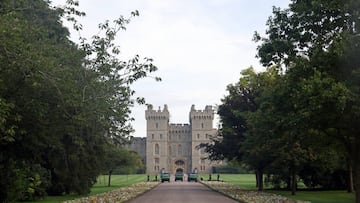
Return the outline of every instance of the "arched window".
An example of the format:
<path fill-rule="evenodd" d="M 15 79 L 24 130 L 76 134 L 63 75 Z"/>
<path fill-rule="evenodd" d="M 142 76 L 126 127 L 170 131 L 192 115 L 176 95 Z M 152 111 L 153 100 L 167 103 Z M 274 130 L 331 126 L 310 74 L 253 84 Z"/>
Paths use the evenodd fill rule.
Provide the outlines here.
<path fill-rule="evenodd" d="M 204 124 L 202 122 L 201 124 L 201 128 L 203 129 L 204 128 Z"/>
<path fill-rule="evenodd" d="M 183 160 L 178 160 L 174 163 L 179 166 L 180 166 L 185 164 Z"/>
<path fill-rule="evenodd" d="M 169 146 L 169 155 L 173 154 L 172 153 L 171 150 L 171 146 Z"/>
<path fill-rule="evenodd" d="M 155 154 L 159 154 L 159 144 L 156 143 L 155 146 Z"/>

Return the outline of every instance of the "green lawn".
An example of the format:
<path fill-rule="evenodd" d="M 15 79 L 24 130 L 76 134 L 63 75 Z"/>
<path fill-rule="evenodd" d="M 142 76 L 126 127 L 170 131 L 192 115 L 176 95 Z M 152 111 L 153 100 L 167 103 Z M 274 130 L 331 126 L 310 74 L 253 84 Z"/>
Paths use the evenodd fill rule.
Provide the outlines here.
<path fill-rule="evenodd" d="M 111 187 L 107 187 L 108 176 L 99 176 L 96 184 L 91 188 L 91 193 L 88 195 L 92 195 L 101 193 L 113 190 L 122 187 L 130 185 L 138 182 L 142 182 L 147 180 L 147 176 L 144 174 L 134 174 L 132 175 L 112 175 L 111 178 Z M 57 203 L 65 201 L 82 197 L 83 196 L 75 195 L 66 195 L 62 196 L 49 196 L 44 199 L 44 200 L 35 201 L 33 202 L 46 203 Z M 152 180 L 155 177 L 151 177 Z"/>
<path fill-rule="evenodd" d="M 291 196 L 290 191 L 277 191 L 268 189 L 266 192 L 279 194 L 293 199 L 310 201 L 313 203 L 351 203 L 355 202 L 355 194 L 350 194 L 344 191 L 298 191 L 295 196 Z M 92 187 L 90 195 L 106 192 L 117 188 L 127 186 L 139 182 L 148 180 L 145 174 L 139 174 L 135 175 L 112 175 L 112 186 L 107 188 L 107 176 L 100 176 L 97 183 Z M 241 187 L 241 188 L 253 190 L 256 189 L 255 180 L 255 174 L 220 174 L 220 179 L 233 184 Z M 48 203 L 56 203 L 81 197 L 76 195 L 67 195 L 65 196 L 47 197 L 43 200 L 35 202 Z M 199 176 L 206 180 L 207 180 L 209 176 L 205 174 Z M 218 174 L 213 174 L 211 179 L 216 180 Z M 154 176 L 149 179 L 153 180 Z"/>
<path fill-rule="evenodd" d="M 355 193 L 350 194 L 345 191 L 297 191 L 296 195 L 292 196 L 290 191 L 284 191 L 270 190 L 267 188 L 266 192 L 278 194 L 285 196 L 292 199 L 311 201 L 313 203 L 351 203 L 355 202 Z M 220 179 L 238 186 L 245 189 L 256 189 L 255 178 L 255 174 L 220 174 Z M 217 177 L 214 174 L 213 177 Z M 208 176 L 203 176 L 206 177 Z"/>
<path fill-rule="evenodd" d="M 256 184 L 255 175 L 253 174 L 220 174 L 220 180 L 224 180 L 225 181 L 241 187 L 241 188 L 255 190 L 256 188 Z"/>

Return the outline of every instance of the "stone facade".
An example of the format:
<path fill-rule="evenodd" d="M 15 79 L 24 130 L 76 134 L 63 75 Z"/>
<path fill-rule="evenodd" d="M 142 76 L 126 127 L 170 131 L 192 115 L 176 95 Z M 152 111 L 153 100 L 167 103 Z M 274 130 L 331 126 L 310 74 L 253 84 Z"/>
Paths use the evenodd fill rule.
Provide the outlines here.
<path fill-rule="evenodd" d="M 204 150 L 197 147 L 200 143 L 206 143 L 210 142 L 210 137 L 216 136 L 217 130 L 213 128 L 214 111 L 212 106 L 206 106 L 204 110 L 195 110 L 194 104 L 191 108 L 189 116 L 190 124 L 170 124 L 169 121 L 170 115 L 166 104 L 163 109 L 154 110 L 150 104 L 145 113 L 147 124 L 146 153 L 146 170 L 147 174 L 158 174 L 163 170 L 172 173 L 179 171 L 186 173 L 194 171 L 201 173 L 210 173 L 213 165 L 214 166 L 219 164 L 211 162 L 207 159 L 207 155 Z"/>

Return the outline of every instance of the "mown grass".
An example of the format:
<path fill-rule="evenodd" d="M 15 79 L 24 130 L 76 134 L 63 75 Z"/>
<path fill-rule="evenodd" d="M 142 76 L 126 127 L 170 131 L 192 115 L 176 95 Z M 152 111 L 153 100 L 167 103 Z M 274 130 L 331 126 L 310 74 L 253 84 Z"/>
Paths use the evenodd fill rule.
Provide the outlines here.
<path fill-rule="evenodd" d="M 295 196 L 292 196 L 290 191 L 275 190 L 271 190 L 269 187 L 265 187 L 267 192 L 281 195 L 293 199 L 299 200 L 310 201 L 313 203 L 351 203 L 355 202 L 355 193 L 348 193 L 345 191 L 309 191 L 301 190 L 297 191 Z M 254 174 L 220 174 L 220 179 L 227 182 L 231 183 L 245 189 L 254 190 L 256 189 L 255 176 Z"/>
<path fill-rule="evenodd" d="M 267 186 L 266 192 L 273 193 L 285 196 L 292 199 L 310 201 L 313 203 L 351 203 L 355 202 L 355 193 L 350 194 L 345 191 L 297 191 L 296 195 L 294 196 L 291 195 L 290 191 L 286 191 L 272 190 Z M 144 174 L 138 174 L 134 175 L 113 175 L 111 179 L 112 187 L 107 187 L 108 176 L 100 176 L 96 184 L 91 188 L 91 192 L 89 195 L 97 194 L 113 190 L 122 187 L 127 186 L 139 182 L 146 181 L 148 177 Z M 220 180 L 222 180 L 239 186 L 244 189 L 256 190 L 255 178 L 255 174 L 220 174 Z M 62 196 L 51 196 L 47 197 L 43 200 L 35 201 L 41 203 L 56 203 L 78 198 L 83 197 L 76 195 L 66 195 Z M 206 173 L 199 176 L 206 180 L 210 177 Z M 218 174 L 213 174 L 211 179 L 216 180 Z M 150 179 L 152 180 L 155 178 L 151 176 Z"/>
<path fill-rule="evenodd" d="M 108 181 L 108 177 L 107 175 L 98 177 L 97 182 L 91 189 L 91 190 L 90 194 L 86 195 L 85 196 L 88 196 L 97 194 L 110 191 L 118 188 L 134 184 L 135 183 L 147 181 L 147 176 L 144 174 L 134 174 L 130 175 L 112 175 L 111 178 L 111 187 L 107 187 Z M 84 196 L 83 196 L 72 194 L 73 195 L 54 196 L 50 196 L 46 197 L 42 200 L 33 201 L 33 202 L 40 203 L 57 203 L 62 202 L 68 200 L 76 199 Z M 27 202 L 25 203 L 29 203 L 31 202 Z M 153 177 L 150 178 L 153 179 Z"/>

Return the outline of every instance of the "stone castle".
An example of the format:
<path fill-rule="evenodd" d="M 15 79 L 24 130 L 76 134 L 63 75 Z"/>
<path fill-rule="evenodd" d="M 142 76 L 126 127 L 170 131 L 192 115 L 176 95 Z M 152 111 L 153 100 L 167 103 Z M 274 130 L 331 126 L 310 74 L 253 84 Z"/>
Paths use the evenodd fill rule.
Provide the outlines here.
<path fill-rule="evenodd" d="M 180 172 L 187 173 L 195 171 L 199 173 L 211 173 L 212 167 L 221 164 L 221 162 L 212 162 L 207 159 L 208 154 L 203 149 L 199 149 L 198 144 L 211 142 L 210 138 L 216 136 L 217 129 L 213 128 L 214 111 L 212 106 L 206 106 L 204 110 L 196 110 L 194 105 L 192 105 L 189 115 L 189 124 L 173 124 L 169 123 L 170 113 L 166 104 L 163 109 L 155 110 L 149 104 L 145 114 L 147 129 L 146 138 L 132 138 L 131 143 L 128 147 L 131 150 L 138 152 L 141 157 L 143 162 L 146 166 L 146 174 L 158 174 L 162 171 L 173 173 L 180 171 Z"/>
<path fill-rule="evenodd" d="M 195 110 L 195 106 L 192 105 L 189 116 L 189 124 L 173 124 L 169 123 L 170 114 L 166 104 L 163 109 L 155 110 L 149 104 L 145 114 L 147 122 L 147 130 L 146 139 L 142 138 L 133 138 L 130 148 L 140 154 L 146 165 L 146 174 L 159 174 L 162 170 L 171 173 L 179 172 L 187 173 L 195 171 L 199 173 L 211 173 L 212 166 L 218 165 L 219 163 L 210 162 L 207 158 L 208 154 L 204 152 L 204 149 L 199 149 L 198 145 L 202 143 L 207 143 L 211 142 L 210 138 L 216 136 L 217 129 L 213 128 L 214 111 L 212 106 L 206 106 L 204 110 Z"/>

